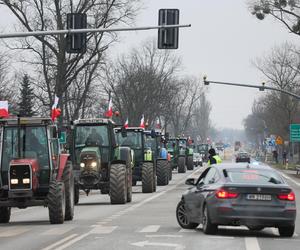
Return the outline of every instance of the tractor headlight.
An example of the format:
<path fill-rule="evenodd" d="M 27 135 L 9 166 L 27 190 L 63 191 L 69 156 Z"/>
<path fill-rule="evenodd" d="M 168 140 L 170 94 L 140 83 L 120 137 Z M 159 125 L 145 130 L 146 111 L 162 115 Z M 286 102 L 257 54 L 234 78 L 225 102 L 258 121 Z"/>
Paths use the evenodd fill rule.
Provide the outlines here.
<path fill-rule="evenodd" d="M 97 167 L 97 163 L 98 162 L 95 161 L 91 162 L 91 166 L 92 168 L 96 168 Z"/>
<path fill-rule="evenodd" d="M 11 179 L 11 184 L 16 185 L 18 184 L 18 179 Z"/>
<path fill-rule="evenodd" d="M 80 165 L 81 168 L 84 168 L 85 167 L 85 163 L 81 162 Z"/>
<path fill-rule="evenodd" d="M 28 178 L 24 178 L 23 180 L 23 184 L 29 184 L 30 183 L 30 179 Z"/>

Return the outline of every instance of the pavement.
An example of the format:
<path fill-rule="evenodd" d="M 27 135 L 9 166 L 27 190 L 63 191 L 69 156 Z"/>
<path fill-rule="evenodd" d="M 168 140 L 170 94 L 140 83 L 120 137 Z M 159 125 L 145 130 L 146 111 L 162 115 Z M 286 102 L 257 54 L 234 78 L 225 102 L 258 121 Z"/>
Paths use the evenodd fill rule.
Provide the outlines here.
<path fill-rule="evenodd" d="M 175 210 L 182 193 L 188 188 L 184 183 L 188 177 L 198 177 L 205 167 L 201 167 L 183 174 L 173 173 L 173 179 L 168 186 L 158 187 L 157 193 L 147 194 L 141 193 L 141 186 L 134 187 L 133 202 L 125 205 L 110 205 L 108 195 L 102 195 L 94 190 L 88 197 L 82 194 L 80 198 L 80 203 L 76 207 L 74 220 L 60 225 L 50 225 L 48 219 L 48 209 L 40 207 L 29 208 L 22 210 L 16 209 L 12 210 L 11 222 L 6 225 L 0 225 L 0 249 L 29 250 L 39 249 L 48 250 L 77 249 L 101 249 L 105 250 L 124 249 L 136 250 L 141 249 L 152 250 L 171 249 L 169 250 L 198 249 L 263 250 L 300 249 L 300 219 L 296 220 L 296 234 L 291 238 L 280 238 L 276 228 L 267 228 L 259 232 L 253 232 L 244 227 L 221 227 L 216 236 L 204 235 L 200 227 L 194 230 L 181 229 L 176 221 Z M 296 197 L 300 197 L 300 181 L 283 173 L 288 182 L 294 190 Z M 297 200 L 298 210 L 300 207 L 299 200 Z"/>

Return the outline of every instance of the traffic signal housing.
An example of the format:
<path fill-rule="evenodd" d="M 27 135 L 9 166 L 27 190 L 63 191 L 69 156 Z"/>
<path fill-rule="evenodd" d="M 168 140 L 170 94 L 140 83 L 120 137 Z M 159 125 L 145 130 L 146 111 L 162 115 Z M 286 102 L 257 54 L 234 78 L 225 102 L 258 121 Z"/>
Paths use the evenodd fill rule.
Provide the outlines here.
<path fill-rule="evenodd" d="M 160 28 L 158 31 L 158 48 L 161 49 L 178 49 L 178 44 L 179 28 Z M 179 23 L 179 10 L 177 9 L 160 9 L 159 12 L 159 26 L 168 25 L 178 25 Z"/>
<path fill-rule="evenodd" d="M 75 34 L 67 34 L 66 39 L 66 49 L 67 53 L 85 53 L 86 51 L 87 37 L 87 33 L 77 33 Z M 87 16 L 86 14 L 78 13 L 68 13 L 67 16 L 67 29 L 86 29 L 87 27 Z"/>

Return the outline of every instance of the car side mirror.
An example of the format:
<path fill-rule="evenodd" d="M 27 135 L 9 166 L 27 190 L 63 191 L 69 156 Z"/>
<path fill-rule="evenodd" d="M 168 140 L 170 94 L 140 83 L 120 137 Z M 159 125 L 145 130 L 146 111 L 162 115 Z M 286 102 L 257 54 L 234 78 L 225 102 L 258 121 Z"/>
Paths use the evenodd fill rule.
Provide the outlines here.
<path fill-rule="evenodd" d="M 127 137 L 127 131 L 125 127 L 123 125 L 121 129 L 121 134 L 123 138 Z"/>
<path fill-rule="evenodd" d="M 194 178 L 190 178 L 186 180 L 185 183 L 187 185 L 189 185 L 194 186 L 195 184 L 195 179 Z"/>

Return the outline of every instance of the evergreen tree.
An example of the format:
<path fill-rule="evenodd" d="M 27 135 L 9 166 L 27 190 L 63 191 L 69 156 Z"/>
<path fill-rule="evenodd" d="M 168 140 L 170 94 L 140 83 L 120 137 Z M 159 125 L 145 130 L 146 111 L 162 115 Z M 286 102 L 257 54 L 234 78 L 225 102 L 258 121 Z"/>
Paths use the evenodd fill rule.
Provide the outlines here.
<path fill-rule="evenodd" d="M 35 112 L 33 110 L 34 96 L 33 89 L 30 85 L 29 77 L 26 73 L 23 77 L 21 84 L 20 92 L 21 92 L 20 98 L 20 102 L 18 104 L 19 108 L 19 112 L 20 116 L 23 116 L 30 117 L 35 115 Z"/>

